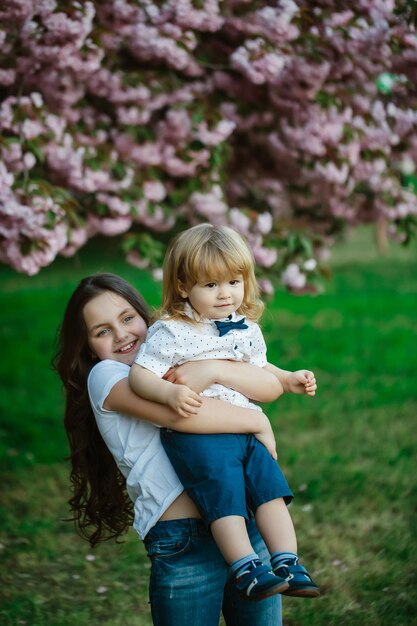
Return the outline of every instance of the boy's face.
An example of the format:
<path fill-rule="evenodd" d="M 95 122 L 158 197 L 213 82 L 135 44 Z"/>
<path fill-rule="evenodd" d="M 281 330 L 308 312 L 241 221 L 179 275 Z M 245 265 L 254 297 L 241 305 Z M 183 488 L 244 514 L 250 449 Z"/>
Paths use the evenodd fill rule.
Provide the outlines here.
<path fill-rule="evenodd" d="M 243 301 L 244 295 L 244 283 L 243 276 L 239 274 L 235 276 L 224 278 L 217 282 L 208 280 L 197 283 L 189 290 L 184 289 L 180 289 L 181 296 L 188 299 L 191 306 L 202 316 L 209 319 L 217 320 L 225 318 L 235 311 L 239 309 Z"/>
<path fill-rule="evenodd" d="M 144 320 L 128 301 L 111 291 L 105 291 L 88 302 L 85 306 L 83 312 L 84 319 L 87 329 L 89 346 L 93 354 L 100 360 L 111 359 L 130 365 L 132 364 L 140 346 L 145 340 L 147 332 L 147 327 Z"/>

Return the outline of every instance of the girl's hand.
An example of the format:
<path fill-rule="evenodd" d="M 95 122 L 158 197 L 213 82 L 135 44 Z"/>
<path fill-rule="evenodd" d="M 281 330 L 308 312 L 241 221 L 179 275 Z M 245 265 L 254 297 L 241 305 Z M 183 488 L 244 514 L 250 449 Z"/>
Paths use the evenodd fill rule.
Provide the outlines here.
<path fill-rule="evenodd" d="M 216 363 L 219 368 L 219 360 L 201 360 L 199 361 L 190 361 L 176 367 L 170 369 L 163 378 L 177 385 L 185 385 L 197 393 L 199 393 L 215 383 Z"/>
<path fill-rule="evenodd" d="M 172 385 L 166 398 L 166 403 L 182 417 L 186 417 L 187 418 L 197 414 L 202 402 L 201 397 L 185 385 Z"/>
<path fill-rule="evenodd" d="M 308 370 L 298 370 L 289 374 L 287 381 L 288 391 L 293 393 L 300 394 L 305 394 L 311 396 L 315 396 L 317 385 L 314 373 Z"/>
<path fill-rule="evenodd" d="M 273 458 L 276 460 L 278 457 L 276 449 L 276 444 L 275 437 L 273 432 L 272 427 L 269 421 L 265 415 L 265 423 L 263 428 L 258 432 L 254 433 L 254 435 L 267 449 Z"/>

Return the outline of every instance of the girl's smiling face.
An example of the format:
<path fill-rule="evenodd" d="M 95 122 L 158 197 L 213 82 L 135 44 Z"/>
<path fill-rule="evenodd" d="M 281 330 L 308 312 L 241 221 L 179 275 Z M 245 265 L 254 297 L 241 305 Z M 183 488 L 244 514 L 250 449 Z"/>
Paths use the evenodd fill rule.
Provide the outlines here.
<path fill-rule="evenodd" d="M 83 315 L 87 330 L 89 347 L 94 355 L 100 360 L 111 359 L 130 365 L 132 364 L 140 346 L 146 338 L 147 328 L 145 321 L 127 300 L 111 291 L 105 291 L 91 300 L 84 306 Z"/>

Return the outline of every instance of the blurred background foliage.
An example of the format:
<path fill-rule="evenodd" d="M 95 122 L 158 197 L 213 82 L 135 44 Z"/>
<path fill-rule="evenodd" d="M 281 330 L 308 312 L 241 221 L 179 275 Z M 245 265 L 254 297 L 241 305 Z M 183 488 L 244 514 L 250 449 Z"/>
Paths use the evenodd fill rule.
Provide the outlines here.
<path fill-rule="evenodd" d="M 165 245 L 173 233 L 199 221 L 230 224 L 247 238 L 254 252 L 263 291 L 268 294 L 281 282 L 293 291 L 320 288 L 329 250 L 346 226 L 378 222 L 388 237 L 406 243 L 416 231 L 417 93 L 417 46 L 414 2 L 405 0 L 354 0 L 347 4 L 329 0 L 278 0 L 274 2 L 238 0 L 179 1 L 122 0 L 78 1 L 47 0 L 5 0 L 0 9 L 0 261 L 32 276 L 60 255 L 71 255 L 95 235 L 124 235 L 123 248 L 131 264 L 159 270 Z"/>

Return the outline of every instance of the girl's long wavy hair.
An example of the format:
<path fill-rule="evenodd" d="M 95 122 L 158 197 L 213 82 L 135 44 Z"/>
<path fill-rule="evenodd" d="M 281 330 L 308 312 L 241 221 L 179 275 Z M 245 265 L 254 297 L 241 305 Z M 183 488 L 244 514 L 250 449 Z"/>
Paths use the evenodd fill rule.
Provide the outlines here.
<path fill-rule="evenodd" d="M 83 279 L 69 299 L 57 337 L 57 351 L 52 361 L 52 365 L 59 375 L 63 384 L 66 398 L 64 423 L 69 443 L 71 470 L 70 476 L 72 496 L 69 500 L 72 517 L 78 534 L 89 541 L 92 547 L 102 541 L 119 537 L 127 531 L 133 519 L 133 506 L 127 494 L 124 479 L 99 432 L 89 399 L 87 388 L 87 378 L 92 367 L 97 361 L 89 348 L 87 330 L 83 314 L 85 304 L 104 292 L 110 291 L 125 299 L 148 324 L 149 320 L 149 313 L 143 298 L 131 285 L 119 276 L 108 273 L 99 273 Z"/>

